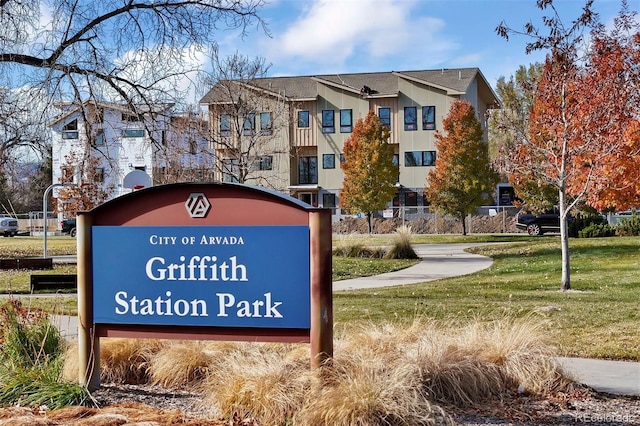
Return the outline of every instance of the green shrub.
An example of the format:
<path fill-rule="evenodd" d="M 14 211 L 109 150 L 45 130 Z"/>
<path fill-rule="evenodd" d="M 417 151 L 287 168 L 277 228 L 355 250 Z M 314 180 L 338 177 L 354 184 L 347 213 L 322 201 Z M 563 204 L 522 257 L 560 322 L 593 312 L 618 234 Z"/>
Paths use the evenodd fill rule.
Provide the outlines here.
<path fill-rule="evenodd" d="M 35 310 L 24 309 L 20 301 L 15 299 L 11 299 L 0 306 L 0 320 L 2 327 L 2 349 L 0 353 L 0 405 L 46 406 L 51 409 L 55 409 L 70 405 L 96 405 L 87 389 L 77 384 L 62 381 L 62 357 L 65 347 L 65 343 L 58 329 L 50 322 L 46 313 Z"/>
<path fill-rule="evenodd" d="M 20 301 L 12 300 L 0 308 L 0 320 L 3 325 L 4 331 L 2 351 L 2 357 L 7 361 L 16 366 L 29 368 L 37 366 L 61 355 L 64 349 L 64 342 L 58 329 L 52 325 L 46 314 L 36 311 L 23 311 Z"/>
<path fill-rule="evenodd" d="M 610 237 L 615 235 L 616 233 L 615 229 L 611 226 L 605 223 L 606 224 L 591 224 L 583 229 L 580 230 L 578 236 L 581 238 L 589 238 Z"/>
<path fill-rule="evenodd" d="M 88 390 L 76 383 L 60 381 L 62 366 L 61 360 L 57 359 L 46 363 L 42 363 L 37 367 L 23 368 L 25 367 L 4 368 L 0 369 L 0 405 L 40 406 L 45 405 L 50 409 L 58 409 L 66 406 L 79 405 L 92 406 L 96 405 Z"/>
<path fill-rule="evenodd" d="M 600 215 L 594 214 L 579 214 L 574 217 L 568 222 L 568 230 L 569 236 L 574 238 L 579 237 L 580 231 L 593 225 L 603 225 L 608 224 L 606 219 Z"/>
<path fill-rule="evenodd" d="M 631 217 L 623 219 L 615 226 L 616 234 L 620 236 L 640 236 L 640 217 L 634 211 Z"/>

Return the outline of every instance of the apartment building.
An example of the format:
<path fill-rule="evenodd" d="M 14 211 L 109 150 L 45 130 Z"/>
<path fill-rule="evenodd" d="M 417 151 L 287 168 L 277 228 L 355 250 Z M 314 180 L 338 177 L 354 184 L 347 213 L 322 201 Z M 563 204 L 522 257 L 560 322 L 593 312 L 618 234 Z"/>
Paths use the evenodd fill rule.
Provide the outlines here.
<path fill-rule="evenodd" d="M 54 105 L 61 111 L 55 120 L 50 123 L 52 143 L 52 183 L 73 182 L 91 187 L 93 196 L 98 198 L 99 203 L 141 188 L 164 183 L 190 181 L 208 181 L 213 179 L 212 173 L 214 157 L 209 145 L 206 122 L 194 114 L 174 114 L 171 104 L 158 105 L 135 112 L 122 105 L 94 101 L 81 104 L 61 103 Z M 60 216 L 69 215 L 59 203 Z M 57 187 L 52 195 L 57 198 L 62 189 Z"/>
<path fill-rule="evenodd" d="M 340 166 L 343 144 L 350 136 L 357 120 L 365 117 L 369 110 L 375 111 L 384 125 L 389 128 L 399 170 L 398 192 L 388 206 L 426 206 L 423 194 L 428 172 L 433 168 L 437 157 L 434 134 L 436 130 L 442 130 L 442 121 L 454 99 L 465 99 L 473 105 L 486 132 L 486 117 L 488 110 L 499 103 L 496 95 L 478 68 L 451 69 L 261 78 L 236 83 L 235 90 L 223 90 L 222 86 L 231 87 L 233 82 L 220 82 L 202 98 L 201 103 L 208 107 L 211 130 L 217 157 L 220 161 L 239 166 L 243 159 L 233 157 L 239 152 L 228 147 L 247 145 L 242 139 L 266 136 L 255 151 L 240 149 L 251 165 L 253 172 L 246 175 L 243 183 L 262 185 L 266 182 L 276 182 L 271 186 L 315 206 L 339 208 L 340 192 L 344 176 Z M 219 181 L 237 181 L 234 168 L 229 168 L 216 175 Z"/>

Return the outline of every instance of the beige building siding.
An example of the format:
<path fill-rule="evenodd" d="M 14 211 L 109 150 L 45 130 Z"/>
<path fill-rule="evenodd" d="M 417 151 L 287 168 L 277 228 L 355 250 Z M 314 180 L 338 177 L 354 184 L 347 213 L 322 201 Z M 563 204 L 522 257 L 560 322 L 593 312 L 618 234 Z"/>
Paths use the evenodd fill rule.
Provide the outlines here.
<path fill-rule="evenodd" d="M 397 98 L 378 98 L 370 100 L 370 109 L 374 111 L 378 115 L 379 108 L 390 108 L 391 114 L 390 121 L 391 123 L 389 143 L 394 144 L 398 144 L 399 125 L 399 121 L 398 104 Z"/>
<path fill-rule="evenodd" d="M 318 109 L 317 113 L 318 125 L 318 160 L 319 168 L 318 185 L 323 189 L 336 191 L 343 186 L 344 175 L 340 167 L 340 157 L 343 153 L 344 142 L 350 137 L 357 120 L 365 117 L 369 110 L 369 102 L 356 93 L 350 91 L 338 89 L 318 83 Z M 324 110 L 334 110 L 334 133 L 322 133 L 322 115 Z M 340 119 L 340 110 L 351 110 L 351 131 L 341 130 Z M 333 156 L 333 168 L 324 168 L 324 155 Z"/>
<path fill-rule="evenodd" d="M 433 169 L 433 166 L 406 166 L 405 154 L 409 152 L 436 151 L 435 142 L 435 131 L 442 131 L 442 119 L 448 112 L 452 98 L 442 90 L 428 86 L 400 79 L 399 85 L 400 91 L 398 102 L 399 149 L 400 177 L 400 182 L 404 187 L 417 189 L 425 187 L 428 172 Z M 435 129 L 431 130 L 423 130 L 422 121 L 422 106 L 435 106 Z M 417 119 L 416 130 L 405 130 L 405 107 L 416 107 Z"/>
<path fill-rule="evenodd" d="M 295 147 L 316 146 L 318 138 L 318 123 L 316 101 L 304 101 L 295 103 L 292 109 L 293 110 L 292 117 L 292 146 Z M 298 113 L 301 111 L 309 111 L 309 127 L 298 127 Z"/>

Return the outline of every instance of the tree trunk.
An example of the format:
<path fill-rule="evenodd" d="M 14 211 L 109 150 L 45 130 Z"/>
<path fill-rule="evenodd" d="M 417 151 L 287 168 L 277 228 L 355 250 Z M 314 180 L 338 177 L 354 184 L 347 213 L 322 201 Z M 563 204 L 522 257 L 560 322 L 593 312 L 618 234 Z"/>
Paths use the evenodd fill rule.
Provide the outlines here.
<path fill-rule="evenodd" d="M 366 214 L 368 227 L 368 233 L 371 234 L 372 232 L 372 214 L 371 212 L 367 212 Z"/>
<path fill-rule="evenodd" d="M 562 262 L 561 291 L 566 291 L 571 289 L 570 276 L 570 265 L 569 242 L 568 222 L 567 219 L 568 214 L 567 207 L 566 193 L 562 188 L 559 192 L 559 202 L 560 224 L 560 231 Z"/>
<path fill-rule="evenodd" d="M 467 235 L 466 218 L 465 212 L 461 214 L 462 228 L 463 230 L 462 235 L 465 236 Z"/>

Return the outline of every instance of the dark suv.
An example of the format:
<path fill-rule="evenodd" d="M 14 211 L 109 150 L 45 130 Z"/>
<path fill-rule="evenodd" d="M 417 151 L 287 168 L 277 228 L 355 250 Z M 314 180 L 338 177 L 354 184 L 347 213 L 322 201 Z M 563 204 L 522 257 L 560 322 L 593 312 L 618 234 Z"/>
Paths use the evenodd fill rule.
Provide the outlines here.
<path fill-rule="evenodd" d="M 68 234 L 72 237 L 76 237 L 76 220 L 75 218 L 73 219 L 67 219 L 60 222 L 61 232 L 67 234 Z"/>
<path fill-rule="evenodd" d="M 529 212 L 521 211 L 517 216 L 516 228 L 523 230 L 526 230 L 529 235 L 535 236 L 550 232 L 556 233 L 560 232 L 560 215 L 558 209 L 556 208 L 541 214 L 535 215 Z"/>

